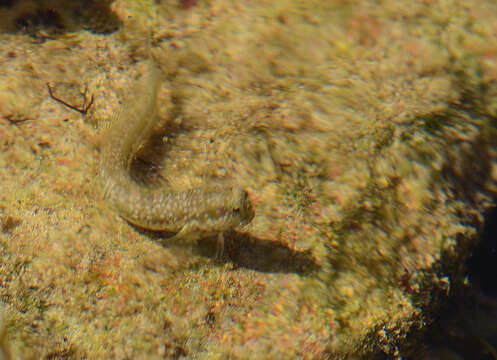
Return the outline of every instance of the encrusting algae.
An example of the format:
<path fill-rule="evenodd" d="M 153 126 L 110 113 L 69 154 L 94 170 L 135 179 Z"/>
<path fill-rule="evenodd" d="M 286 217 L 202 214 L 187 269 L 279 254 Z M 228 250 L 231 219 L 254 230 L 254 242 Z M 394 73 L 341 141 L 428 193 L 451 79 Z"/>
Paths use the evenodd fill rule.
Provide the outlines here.
<path fill-rule="evenodd" d="M 173 238 L 195 240 L 201 237 L 217 234 L 222 242 L 222 232 L 248 224 L 255 215 L 246 191 L 236 186 L 211 186 L 203 188 L 197 188 L 177 193 L 166 189 L 151 189 L 138 185 L 130 175 L 130 166 L 138 150 L 151 135 L 155 123 L 157 110 L 157 94 L 160 84 L 160 75 L 157 66 L 149 59 L 150 63 L 146 72 L 138 82 L 132 92 L 134 96 L 126 101 L 105 132 L 102 150 L 101 176 L 104 183 L 104 193 L 119 214 L 129 222 L 143 228 L 153 230 L 178 232 Z"/>
<path fill-rule="evenodd" d="M 4 313 L 3 304 L 0 303 L 0 360 L 9 360 L 12 358 L 10 352 L 6 337 L 5 321 L 5 317 Z"/>
<path fill-rule="evenodd" d="M 358 1 L 354 2 L 292 1 L 202 1 L 187 11 L 173 1 L 105 1 L 96 3 L 101 14 L 121 20 L 117 32 L 95 33 L 86 19 L 103 18 L 88 9 L 88 2 L 38 2 L 18 0 L 11 6 L 0 6 L 0 18 L 31 28 L 9 32 L 1 20 L 0 65 L 0 207 L 1 299 L 7 303 L 6 336 L 14 358 L 132 359 L 292 359 L 415 358 L 420 336 L 448 295 L 456 293 L 479 224 L 495 190 L 495 137 L 497 66 L 490 55 L 496 54 L 496 4 L 490 1 L 466 2 Z M 189 248 L 182 241 L 239 226 L 251 218 L 245 188 L 258 213 L 241 236 L 234 236 L 225 248 L 225 261 L 213 262 L 209 240 Z M 87 88 L 95 100 L 86 118 L 55 103 L 47 91 L 47 82 L 69 103 L 80 104 L 79 89 Z M 154 242 L 157 236 L 129 227 L 116 214 L 141 227 L 177 231 L 182 244 Z M 140 34 L 150 34 L 150 49 L 159 65 L 144 71 L 148 55 Z M 52 34 L 37 21 L 60 16 Z M 162 188 L 154 181 L 140 182 L 152 173 L 165 180 Z M 163 168 L 142 168 L 151 162 Z"/>

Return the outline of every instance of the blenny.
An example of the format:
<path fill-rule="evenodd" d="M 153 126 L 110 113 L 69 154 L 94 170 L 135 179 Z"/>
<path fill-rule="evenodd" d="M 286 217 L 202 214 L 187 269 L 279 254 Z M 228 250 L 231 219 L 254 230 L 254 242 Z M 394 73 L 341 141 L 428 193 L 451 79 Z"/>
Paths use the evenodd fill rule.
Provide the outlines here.
<path fill-rule="evenodd" d="M 225 186 L 217 185 L 196 188 L 176 193 L 165 187 L 154 189 L 143 186 L 134 181 L 130 173 L 130 166 L 138 150 L 151 135 L 157 118 L 157 95 L 160 85 L 160 74 L 157 66 L 152 60 L 148 60 L 147 71 L 138 79 L 129 96 L 109 124 L 103 135 L 101 153 L 101 175 L 105 195 L 119 215 L 134 225 L 150 230 L 175 232 L 174 238 L 190 241 L 215 234 L 222 240 L 222 233 L 227 230 L 240 228 L 248 224 L 254 216 L 254 211 L 246 191 L 235 185 Z"/>

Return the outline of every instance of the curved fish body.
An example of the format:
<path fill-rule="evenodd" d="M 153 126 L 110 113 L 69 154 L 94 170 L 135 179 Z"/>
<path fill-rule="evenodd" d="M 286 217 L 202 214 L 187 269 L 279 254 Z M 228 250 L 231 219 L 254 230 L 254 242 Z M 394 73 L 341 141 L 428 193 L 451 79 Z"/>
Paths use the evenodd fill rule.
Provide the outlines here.
<path fill-rule="evenodd" d="M 134 225 L 151 230 L 177 232 L 175 237 L 183 239 L 196 239 L 246 225 L 252 220 L 254 213 L 246 191 L 237 186 L 216 186 L 202 187 L 180 192 L 173 192 L 166 188 L 150 189 L 135 182 L 130 175 L 130 165 L 138 150 L 151 135 L 157 117 L 157 95 L 160 84 L 160 74 L 155 64 L 151 60 L 147 71 L 137 82 L 131 93 L 132 97 L 126 100 L 105 131 L 101 151 L 101 177 L 103 181 L 104 195 L 112 204 L 118 214 Z"/>

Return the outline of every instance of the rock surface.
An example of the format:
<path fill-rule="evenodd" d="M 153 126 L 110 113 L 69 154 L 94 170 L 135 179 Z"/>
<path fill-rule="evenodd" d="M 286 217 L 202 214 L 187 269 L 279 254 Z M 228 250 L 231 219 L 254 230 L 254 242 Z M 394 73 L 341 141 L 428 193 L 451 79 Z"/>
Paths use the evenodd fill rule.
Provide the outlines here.
<path fill-rule="evenodd" d="M 457 283 L 463 281 L 464 263 L 475 245 L 485 210 L 491 205 L 496 190 L 497 46 L 497 5 L 491 1 L 383 1 L 381 6 L 373 1 L 264 1 L 242 0 L 71 2 L 18 0 L 0 6 L 0 295 L 5 305 L 7 337 L 14 355 L 23 358 L 69 358 L 326 359 L 409 356 L 416 347 L 418 336 Z M 227 178 L 247 188 L 257 213 L 247 233 L 227 234 L 223 261 L 215 260 L 215 238 L 188 245 L 167 241 L 167 234 L 149 233 L 131 226 L 113 213 L 102 198 L 98 150 L 102 127 L 127 97 L 148 56 L 156 57 L 165 78 L 161 91 L 157 134 L 133 168 L 143 186 L 168 186 L 176 190 Z M 50 83 L 57 96 L 78 107 L 93 95 L 94 101 L 85 116 L 52 100 L 45 84 Z"/>

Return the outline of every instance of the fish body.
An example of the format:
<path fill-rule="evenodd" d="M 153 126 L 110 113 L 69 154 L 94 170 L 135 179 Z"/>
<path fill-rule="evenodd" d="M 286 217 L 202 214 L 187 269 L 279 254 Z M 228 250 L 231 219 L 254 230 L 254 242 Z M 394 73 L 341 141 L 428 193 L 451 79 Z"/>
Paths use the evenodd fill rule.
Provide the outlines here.
<path fill-rule="evenodd" d="M 105 198 L 109 200 L 119 215 L 134 225 L 150 230 L 176 232 L 176 237 L 180 239 L 196 239 L 244 226 L 250 222 L 255 215 L 246 191 L 235 185 L 227 186 L 206 186 L 178 192 L 165 188 L 151 189 L 136 183 L 130 175 L 130 165 L 138 150 L 152 134 L 157 115 L 157 95 L 160 85 L 160 75 L 157 67 L 151 60 L 148 69 L 133 88 L 130 99 L 126 100 L 105 131 L 101 151 L 101 174 Z"/>

